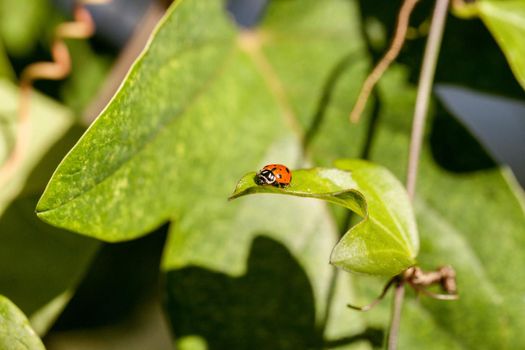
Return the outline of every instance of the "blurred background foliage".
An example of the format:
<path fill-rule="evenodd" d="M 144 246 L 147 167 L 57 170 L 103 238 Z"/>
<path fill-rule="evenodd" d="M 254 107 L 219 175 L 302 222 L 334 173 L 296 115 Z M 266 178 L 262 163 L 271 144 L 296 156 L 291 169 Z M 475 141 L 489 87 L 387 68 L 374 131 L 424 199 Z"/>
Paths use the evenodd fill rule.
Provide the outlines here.
<path fill-rule="evenodd" d="M 286 220 L 266 228 L 267 218 L 257 216 L 254 208 L 265 207 L 270 211 L 277 201 L 258 201 L 241 214 L 255 226 L 250 241 L 218 240 L 203 251 L 244 251 L 245 272 L 235 275 L 221 268 L 230 260 L 218 253 L 216 266 L 181 265 L 159 269 L 168 232 L 177 233 L 177 224 L 164 225 L 145 237 L 111 245 L 47 225 L 35 218 L 34 208 L 54 169 L 91 122 L 93 105 L 106 84 L 115 84 L 115 71 L 126 69 L 120 58 L 136 37 L 147 36 L 150 28 L 143 24 L 151 2 L 144 0 L 113 0 L 112 5 L 91 6 L 98 27 L 95 37 L 87 41 L 68 41 L 74 67 L 69 77 L 59 82 L 39 81 L 33 103 L 31 151 L 13 180 L 0 190 L 0 294 L 5 295 L 25 313 L 48 349 L 171 349 L 176 335 L 179 349 L 271 348 L 275 349 L 380 348 L 390 312 L 389 299 L 366 315 L 346 309 L 345 303 L 364 304 L 379 293 L 384 280 L 338 273 L 324 265 L 336 237 L 355 219 L 333 207 L 326 213 L 322 205 L 289 203 L 291 209 L 281 214 Z M 457 267 L 461 300 L 453 304 L 409 297 L 405 304 L 400 349 L 515 348 L 524 347 L 525 308 L 522 298 L 525 288 L 523 276 L 525 232 L 523 192 L 503 162 L 512 166 L 516 175 L 524 177 L 525 95 L 496 41 L 480 19 L 462 19 L 449 14 L 436 74 L 436 91 L 423 154 L 416 206 L 422 239 L 420 263 L 430 269 L 447 262 Z M 394 66 L 385 75 L 359 126 L 348 125 L 347 117 L 368 69 L 381 57 L 393 33 L 400 1 L 371 0 L 334 2 L 349 11 L 329 24 L 343 24 L 347 37 L 317 46 L 306 40 L 289 41 L 266 48 L 265 52 L 282 81 L 305 136 L 304 144 L 283 147 L 291 160 L 305 150 L 313 164 L 328 166 L 339 157 L 363 157 L 387 166 L 403 181 L 415 91 L 433 2 L 421 1 L 412 17 L 408 40 Z M 28 64 L 50 58 L 49 48 L 55 26 L 71 16 L 72 2 L 44 0 L 0 0 L 0 159 L 5 159 L 13 143 L 17 106 L 17 78 Z M 242 28 L 258 26 L 284 32 L 300 25 L 302 7 L 315 13 L 317 7 L 291 0 L 249 1 L 238 0 L 225 5 Z M 474 127 L 492 103 L 497 105 L 483 132 Z M 181 252 L 188 256 L 199 253 L 189 248 Z M 309 243 L 302 253 L 298 247 L 302 241 Z M 253 169 L 238 169 L 239 176 Z M 292 217 L 298 213 L 311 221 Z"/>

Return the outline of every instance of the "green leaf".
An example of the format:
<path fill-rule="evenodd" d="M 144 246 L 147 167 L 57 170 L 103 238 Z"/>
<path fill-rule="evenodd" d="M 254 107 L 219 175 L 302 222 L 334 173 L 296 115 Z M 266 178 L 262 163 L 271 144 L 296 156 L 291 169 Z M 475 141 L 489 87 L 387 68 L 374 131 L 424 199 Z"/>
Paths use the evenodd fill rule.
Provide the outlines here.
<path fill-rule="evenodd" d="M 340 160 L 335 164 L 341 169 L 321 168 L 294 170 L 292 182 L 288 187 L 282 189 L 272 186 L 258 186 L 255 181 L 255 173 L 248 173 L 239 182 L 231 199 L 254 193 L 276 193 L 321 199 L 344 207 L 360 215 L 364 219 L 348 231 L 334 248 L 331 257 L 331 263 L 348 271 L 391 277 L 414 265 L 419 245 L 415 220 L 411 205 L 403 186 L 386 169 L 368 162 L 357 160 Z"/>
<path fill-rule="evenodd" d="M 0 42 L 0 78 L 3 78 L 14 79 L 14 73 L 1 41 Z"/>
<path fill-rule="evenodd" d="M 46 183 L 60 159 L 79 137 L 79 129 L 70 129 L 73 119 L 68 109 L 33 91 L 31 99 L 31 112 L 29 117 L 31 128 L 31 136 L 24 157 L 8 182 L 0 190 L 0 293 L 9 297 L 29 316 L 33 327 L 40 334 L 44 334 L 66 304 L 97 249 L 98 243 L 93 240 L 77 236 L 42 223 L 34 214 L 34 207 Z M 17 87 L 6 81 L 0 80 L 0 115 L 7 121 L 0 135 L 0 145 L 4 146 L 2 157 L 6 155 L 12 145 L 18 102 L 18 94 Z"/>
<path fill-rule="evenodd" d="M 86 108 L 89 104 L 100 91 L 102 86 L 109 71 L 112 61 L 108 55 L 96 54 L 90 46 L 88 42 L 80 40 L 69 40 L 67 44 L 71 56 L 72 68 L 71 72 L 67 79 L 61 87 L 61 96 L 65 105 L 72 109 L 75 115 L 79 117 L 83 115 Z"/>
<path fill-rule="evenodd" d="M 418 301 L 409 295 L 404 305 L 399 348 L 419 348 L 423 344 L 430 349 L 494 348 L 503 349 L 516 349 L 525 347 L 525 339 L 523 335 L 525 306 L 520 298 L 525 292 L 523 273 L 516 267 L 525 265 L 524 238 L 525 217 L 522 193 L 508 172 L 492 162 L 478 142 L 439 105 L 435 105 L 431 110 L 419 171 L 416 199 L 414 204 L 421 242 L 418 262 L 426 271 L 449 263 L 456 269 L 460 299 L 451 303 L 424 298 Z M 377 121 L 374 125 L 371 156 L 372 160 L 384 165 L 401 178 L 406 171 L 412 113 L 415 99 L 415 87 L 411 85 L 406 67 L 394 66 L 381 81 Z M 356 284 L 361 292 L 352 302 L 356 304 L 366 304 L 380 292 L 382 283 L 359 278 Z M 387 300 L 366 315 L 369 327 L 387 328 L 391 311 Z M 332 156 L 313 154 L 317 162 L 328 162 L 347 150 L 332 144 Z M 321 129 L 318 139 L 336 138 L 335 131 L 343 135 L 348 131 L 341 123 L 339 130 L 334 126 L 330 135 L 322 135 L 325 129 Z M 314 142 L 312 149 L 327 151 L 327 147 L 319 148 Z"/>
<path fill-rule="evenodd" d="M 0 213 L 6 207 L 8 203 L 20 193 L 30 173 L 47 151 L 71 126 L 73 122 L 73 117 L 67 109 L 53 101 L 36 93 L 31 96 L 31 112 L 29 116 L 30 132 L 30 140 L 25 151 L 25 156 L 20 162 L 14 174 L 0 191 Z M 0 79 L 0 121 L 0 159 L 1 163 L 6 159 L 14 144 L 19 97 L 18 92 L 18 87 L 9 81 Z"/>
<path fill-rule="evenodd" d="M 525 36 L 525 1 L 521 0 L 506 1 L 496 0 L 484 0 L 476 2 L 479 15 L 498 43 L 505 55 L 516 78 L 525 90 L 525 42 L 523 39 Z"/>
<path fill-rule="evenodd" d="M 4 350 L 21 350 L 25 349 L 38 350 L 46 350 L 42 342 L 31 327 L 25 315 L 8 299 L 0 294 L 0 348 Z"/>
<path fill-rule="evenodd" d="M 6 0 L 0 0 L 0 36 L 8 52 L 18 56 L 27 54 L 35 45 L 49 19 L 48 17 L 50 6 L 48 0 L 30 0 L 26 1 Z"/>
<path fill-rule="evenodd" d="M 328 263 L 330 252 L 337 241 L 338 231 L 323 204 L 288 198 L 227 203 L 226 199 L 240 173 L 272 161 L 295 165 L 303 162 L 300 140 L 304 131 L 299 127 L 315 118 L 316 101 L 340 64 L 352 68 L 353 77 L 362 76 L 364 65 L 362 61 L 354 68 L 362 43 L 356 20 L 355 4 L 340 0 L 271 2 L 267 19 L 259 31 L 239 34 L 224 12 L 221 1 L 180 0 L 176 2 L 161 22 L 148 47 L 138 60 L 115 98 L 60 165 L 38 205 L 39 216 L 48 222 L 108 241 L 134 239 L 167 220 L 172 221 L 162 266 L 166 279 L 168 310 L 180 349 L 204 343 L 223 348 L 251 348 L 264 342 L 268 348 L 295 349 L 316 346 L 325 341 L 338 342 L 340 348 L 358 348 L 369 335 L 360 315 L 330 308 L 335 299 L 341 306 L 351 299 L 351 276 L 338 275 Z M 290 303 L 287 294 L 273 288 L 284 280 L 297 297 L 297 303 Z M 309 96 L 307 110 L 301 95 Z M 299 114 L 294 110 L 298 106 L 305 109 Z"/>
<path fill-rule="evenodd" d="M 255 101 L 249 102 L 248 92 L 238 88 L 238 83 L 243 80 L 254 89 L 260 89 L 261 79 L 253 73 L 253 69 L 245 54 L 235 47 L 233 26 L 222 16 L 218 15 L 223 9 L 218 1 L 207 3 L 183 0 L 173 6 L 156 33 L 157 40 L 153 41 L 132 69 L 126 81 L 111 103 L 58 168 L 37 207 L 39 217 L 53 224 L 109 241 L 115 241 L 134 238 L 146 233 L 168 219 L 174 211 L 181 210 L 180 198 L 195 196 L 181 179 L 191 176 L 194 183 L 201 182 L 202 192 L 218 190 L 208 182 L 209 173 L 220 174 L 221 161 L 231 164 L 240 159 L 240 153 L 228 155 L 228 150 L 238 146 L 235 137 L 229 130 L 255 128 L 263 122 L 263 111 L 255 111 Z M 208 129 L 212 137 L 189 151 L 190 140 L 200 137 L 199 128 Z M 210 152 L 221 152 L 207 170 L 190 171 L 207 163 Z M 245 150 L 254 156 L 263 152 L 262 145 L 254 145 Z M 189 36 L 186 32 L 167 30 L 171 26 L 196 29 Z M 212 21 L 206 26 L 196 25 L 199 19 L 196 12 Z M 277 122 L 279 117 L 271 106 L 265 115 Z M 254 137 L 265 139 L 269 131 L 262 128 L 261 132 L 254 132 Z M 259 103 L 265 103 L 269 97 L 267 93 L 259 97 Z M 234 95 L 236 101 L 246 101 L 239 104 L 223 97 Z M 242 114 L 251 115 L 251 120 L 237 118 Z"/>

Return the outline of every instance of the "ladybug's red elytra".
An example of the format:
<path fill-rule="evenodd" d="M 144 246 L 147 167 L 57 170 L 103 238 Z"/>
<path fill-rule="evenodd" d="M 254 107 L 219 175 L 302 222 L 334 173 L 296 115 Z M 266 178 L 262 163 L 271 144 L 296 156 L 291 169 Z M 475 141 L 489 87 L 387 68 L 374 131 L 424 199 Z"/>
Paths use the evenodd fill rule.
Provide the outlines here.
<path fill-rule="evenodd" d="M 255 180 L 258 185 L 270 185 L 283 188 L 289 185 L 292 179 L 292 175 L 290 170 L 285 165 L 279 164 L 270 164 L 263 167 L 257 174 Z"/>

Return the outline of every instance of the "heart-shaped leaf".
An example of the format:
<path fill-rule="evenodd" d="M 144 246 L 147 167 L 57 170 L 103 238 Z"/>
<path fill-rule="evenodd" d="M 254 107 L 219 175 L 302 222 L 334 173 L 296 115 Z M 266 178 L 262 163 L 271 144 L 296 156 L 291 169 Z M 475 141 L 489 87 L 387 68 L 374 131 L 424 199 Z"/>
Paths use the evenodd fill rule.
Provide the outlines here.
<path fill-rule="evenodd" d="M 518 266 L 525 266 L 525 254 L 522 248 L 525 235 L 525 219 L 522 192 L 506 170 L 493 163 L 480 146 L 443 108 L 438 105 L 430 111 L 429 127 L 422 153 L 414 205 L 421 239 L 421 249 L 417 262 L 425 269 L 430 270 L 449 263 L 456 269 L 460 299 L 454 302 L 444 302 L 423 298 L 418 301 L 409 297 L 405 302 L 400 337 L 400 348 L 417 348 L 424 344 L 433 349 L 490 348 L 516 349 L 524 347 L 525 339 L 523 335 L 525 306 L 518 299 L 525 293 L 525 284 Z M 410 139 L 411 115 L 415 99 L 415 87 L 410 84 L 407 69 L 398 65 L 391 68 L 380 84 L 379 107 L 373 134 L 372 160 L 384 165 L 400 177 L 405 173 Z M 347 151 L 346 145 L 329 147 L 313 143 L 315 161 L 324 165 Z M 389 323 L 390 304 L 386 302 L 366 315 L 369 326 L 384 327 Z M 359 284 L 363 294 L 352 301 L 364 305 L 377 295 L 382 283 L 360 279 Z M 334 133 L 345 135 L 345 120 L 339 120 L 326 134 L 323 128 L 316 139 L 327 144 L 336 137 Z"/>
<path fill-rule="evenodd" d="M 415 264 L 419 243 L 414 216 L 410 202 L 405 190 L 398 180 L 384 168 L 365 161 L 355 160 L 340 160 L 336 164 L 340 169 L 326 168 L 319 168 L 294 170 L 291 184 L 284 188 L 258 185 L 255 180 L 257 173 L 247 173 L 239 182 L 231 198 L 232 199 L 248 194 L 259 193 L 274 193 L 321 199 L 344 207 L 360 215 L 364 219 L 348 231 L 334 248 L 331 257 L 331 263 L 346 270 L 374 275 L 393 276 Z"/>
<path fill-rule="evenodd" d="M 11 301 L 0 294 L 0 348 L 4 350 L 17 350 L 21 349 L 42 350 L 46 350 L 42 342 L 31 327 L 26 317 Z"/>
<path fill-rule="evenodd" d="M 314 347 L 325 341 L 342 341 L 343 346 L 368 336 L 361 315 L 330 307 L 335 299 L 342 306 L 351 298 L 350 275 L 336 275 L 328 263 L 330 251 L 337 241 L 338 231 L 323 204 L 290 198 L 281 198 L 278 204 L 287 203 L 276 212 L 277 201 L 256 199 L 228 203 L 226 199 L 243 169 L 254 169 L 270 160 L 290 164 L 302 164 L 303 156 L 300 141 L 317 108 L 317 100 L 342 67 L 350 67 L 354 78 L 363 75 L 362 42 L 356 19 L 357 7 L 351 2 L 335 0 L 321 2 L 314 0 L 274 1 L 268 8 L 266 20 L 258 30 L 238 33 L 224 10 L 222 1 L 181 0 L 174 3 L 159 26 L 145 52 L 138 60 L 112 102 L 59 166 L 37 208 L 39 216 L 50 223 L 108 241 L 126 240 L 140 236 L 167 220 L 172 220 L 162 266 L 166 276 L 168 310 L 180 349 L 190 349 L 196 338 L 218 348 L 253 348 L 265 342 L 267 348 L 292 349 Z M 298 295 L 291 304 L 287 294 L 273 288 L 268 278 L 277 283 L 285 279 Z M 284 307 L 290 307 L 288 314 L 276 312 Z"/>

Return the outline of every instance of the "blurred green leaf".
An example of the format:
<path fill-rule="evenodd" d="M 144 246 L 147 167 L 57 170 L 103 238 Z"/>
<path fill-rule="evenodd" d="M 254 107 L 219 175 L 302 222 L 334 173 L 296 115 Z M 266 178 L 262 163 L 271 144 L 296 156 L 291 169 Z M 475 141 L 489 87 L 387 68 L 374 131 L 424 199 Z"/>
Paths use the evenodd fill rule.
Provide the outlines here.
<path fill-rule="evenodd" d="M 342 170 L 330 168 L 316 168 L 305 170 L 294 170 L 291 184 L 285 188 L 279 188 L 272 186 L 258 186 L 255 181 L 255 173 L 249 173 L 240 180 L 231 199 L 254 193 L 276 193 L 321 199 L 342 206 L 362 216 L 362 221 L 347 232 L 335 247 L 331 256 L 331 263 L 348 271 L 391 277 L 414 265 L 419 245 L 415 220 L 410 202 L 402 185 L 386 169 L 368 162 L 357 160 L 340 160 L 335 164 Z"/>
<path fill-rule="evenodd" d="M 29 317 L 34 328 L 40 334 L 44 334 L 51 325 L 67 303 L 97 250 L 98 242 L 60 230 L 45 224 L 38 220 L 34 214 L 34 206 L 39 196 L 38 194 L 30 197 L 15 200 L 0 217 L 0 293 L 8 296 L 19 305 Z"/>
<path fill-rule="evenodd" d="M 80 40 L 69 40 L 67 43 L 71 57 L 72 65 L 72 69 L 71 73 L 65 81 L 61 88 L 61 95 L 65 105 L 72 109 L 76 116 L 80 117 L 88 105 L 100 90 L 111 65 L 111 56 L 99 53 L 95 53 L 88 42 Z"/>
<path fill-rule="evenodd" d="M 24 1 L 12 0 L 0 0 L 0 36 L 8 52 L 13 55 L 19 56 L 27 54 L 35 45 L 38 39 L 42 34 L 42 30 L 45 28 L 49 13 L 50 5 L 48 0 L 28 0 Z"/>
<path fill-rule="evenodd" d="M 30 104 L 31 111 L 29 116 L 30 134 L 24 158 L 20 161 L 15 173 L 0 191 L 0 213 L 4 210 L 8 203 L 19 194 L 32 170 L 38 163 L 50 147 L 66 133 L 73 123 L 73 117 L 67 109 L 53 101 L 37 93 L 32 93 Z M 2 121 L 0 125 L 0 161 L 2 162 L 6 159 L 14 146 L 16 131 L 16 125 L 19 102 L 18 87 L 9 81 L 0 79 L 0 117 Z"/>
<path fill-rule="evenodd" d="M 24 314 L 8 299 L 0 294 L 0 348 L 4 350 L 22 350 L 27 349 L 36 350 L 45 349 L 45 348 L 42 342 L 34 332 Z"/>
<path fill-rule="evenodd" d="M 478 14 L 489 29 L 504 53 L 516 78 L 525 90 L 525 42 L 523 39 L 525 36 L 525 1 L 521 0 L 504 1 L 498 0 L 481 0 L 476 2 Z"/>
<path fill-rule="evenodd" d="M 12 177 L 0 191 L 0 293 L 10 297 L 30 318 L 34 329 L 41 334 L 45 333 L 71 296 L 73 287 L 77 284 L 89 263 L 98 245 L 95 241 L 73 235 L 44 224 L 34 215 L 34 206 L 52 172 L 61 158 L 79 137 L 79 130 L 69 129 L 73 120 L 68 109 L 35 92 L 31 96 L 31 111 L 30 118 L 31 134 L 24 157 Z M 0 79 L 0 114 L 7 122 L 0 137 L 1 145 L 7 146 L 3 149 L 5 157 L 14 142 L 14 129 L 18 104 L 17 86 Z"/>
<path fill-rule="evenodd" d="M 14 79 L 14 73 L 9 61 L 9 60 L 4 49 L 2 41 L 0 41 L 0 78 Z"/>

